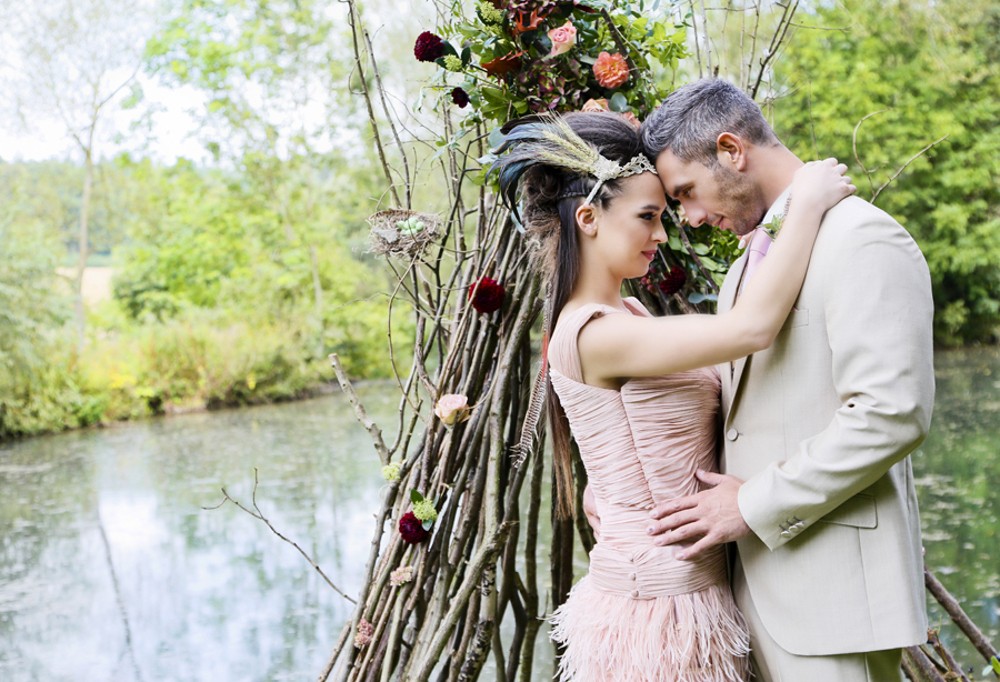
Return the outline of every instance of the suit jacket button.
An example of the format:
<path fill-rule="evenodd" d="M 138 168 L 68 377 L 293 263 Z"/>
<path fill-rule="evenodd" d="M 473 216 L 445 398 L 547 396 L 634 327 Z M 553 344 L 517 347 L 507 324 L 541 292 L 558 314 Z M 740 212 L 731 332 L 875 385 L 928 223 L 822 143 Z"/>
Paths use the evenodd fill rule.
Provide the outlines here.
<path fill-rule="evenodd" d="M 740 435 L 736 428 L 730 428 L 726 433 L 726 438 L 731 441 L 735 441 Z"/>

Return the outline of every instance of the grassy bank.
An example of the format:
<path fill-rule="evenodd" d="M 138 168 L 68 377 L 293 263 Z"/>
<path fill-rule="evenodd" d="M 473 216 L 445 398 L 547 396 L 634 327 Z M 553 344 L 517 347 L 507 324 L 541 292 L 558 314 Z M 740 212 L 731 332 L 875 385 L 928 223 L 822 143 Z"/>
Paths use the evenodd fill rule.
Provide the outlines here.
<path fill-rule="evenodd" d="M 224 319 L 205 313 L 193 314 L 163 322 L 136 326 L 107 324 L 92 329 L 82 349 L 78 349 L 74 331 L 68 327 L 46 336 L 33 364 L 0 380 L 0 440 L 59 431 L 176 412 L 256 404 L 303 398 L 324 390 L 333 378 L 326 353 L 337 351 L 353 376 L 372 378 L 390 376 L 385 337 L 372 304 L 361 302 L 341 309 L 340 326 L 325 333 L 322 345 L 304 322 L 289 321 L 269 322 Z"/>

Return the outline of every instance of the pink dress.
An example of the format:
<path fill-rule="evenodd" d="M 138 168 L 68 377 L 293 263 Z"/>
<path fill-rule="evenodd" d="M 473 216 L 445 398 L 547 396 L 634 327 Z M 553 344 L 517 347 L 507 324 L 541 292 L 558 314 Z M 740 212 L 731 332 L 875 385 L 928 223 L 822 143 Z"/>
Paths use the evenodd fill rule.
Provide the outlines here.
<path fill-rule="evenodd" d="M 552 638 L 566 647 L 559 666 L 559 679 L 577 682 L 732 682 L 748 679 L 749 636 L 729 590 L 724 547 L 718 547 L 697 561 L 676 561 L 673 548 L 655 546 L 645 530 L 651 522 L 648 513 L 655 504 L 698 491 L 697 468 L 716 471 L 716 438 L 720 384 L 717 372 L 711 368 L 693 370 L 662 377 L 631 379 L 617 391 L 583 384 L 577 345 L 578 333 L 590 319 L 606 314 L 628 314 L 606 305 L 590 304 L 560 317 L 549 343 L 548 357 L 552 384 L 566 413 L 585 466 L 601 520 L 600 539 L 591 552 L 589 573 L 574 586 L 567 600 L 552 616 Z M 650 315 L 635 298 L 625 300 L 633 315 Z"/>

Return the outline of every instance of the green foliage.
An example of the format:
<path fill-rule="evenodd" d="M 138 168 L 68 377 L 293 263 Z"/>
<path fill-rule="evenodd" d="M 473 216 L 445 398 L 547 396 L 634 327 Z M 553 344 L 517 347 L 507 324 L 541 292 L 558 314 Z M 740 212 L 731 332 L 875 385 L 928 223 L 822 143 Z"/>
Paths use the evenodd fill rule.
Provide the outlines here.
<path fill-rule="evenodd" d="M 50 244 L 60 252 L 59 264 L 75 264 L 75 258 L 69 254 L 75 253 L 77 248 L 80 194 L 84 171 L 79 165 L 63 161 L 36 161 L 17 163 L 0 163 L 0 185 L 23 188 L 17 197 L 6 203 L 17 217 L 17 222 L 29 221 L 44 226 L 51 240 Z M 89 222 L 89 252 L 99 254 L 109 254 L 113 245 L 122 238 L 115 216 L 115 207 L 109 205 L 109 195 L 101 190 L 108 179 L 100 170 L 95 179 L 96 191 Z"/>
<path fill-rule="evenodd" d="M 0 388 L 0 439 L 66 429 L 195 408 L 243 405 L 302 397 L 333 378 L 325 359 L 312 357 L 312 349 L 302 342 L 304 334 L 283 324 L 228 320 L 212 311 L 194 311 L 182 318 L 136 326 L 108 320 L 80 353 L 75 346 L 75 336 L 67 329 L 43 338 L 39 350 L 47 358 L 31 374 L 20 373 Z"/>
<path fill-rule="evenodd" d="M 1000 118 L 1000 54 L 995 37 L 1000 31 L 1000 7 L 983 0 L 947 0 L 940 2 L 877 3 L 872 0 L 848 0 L 833 6 L 821 5 L 806 23 L 838 30 L 801 30 L 775 70 L 790 94 L 774 103 L 775 128 L 793 150 L 805 157 L 835 156 L 848 162 L 853 159 L 852 132 L 862 119 L 857 136 L 857 157 L 850 171 L 863 197 L 869 198 L 923 147 L 946 138 L 913 161 L 879 196 L 876 203 L 900 220 L 917 239 L 930 265 L 937 309 L 935 327 L 938 342 L 949 344 L 996 340 L 1000 334 L 1000 216 L 998 209 L 1000 133 L 996 123 Z"/>
<path fill-rule="evenodd" d="M 41 345 L 47 329 L 60 323 L 69 314 L 68 299 L 59 295 L 57 271 L 59 237 L 43 202 L 37 202 L 31 191 L 35 186 L 30 172 L 0 163 L 0 397 L 8 393 L 16 383 L 41 371 L 47 359 Z M 38 190 L 44 196 L 50 188 L 42 187 Z"/>
<path fill-rule="evenodd" d="M 493 128 L 517 116 L 531 112 L 579 110 L 590 100 L 604 100 L 604 107 L 641 116 L 652 109 L 668 93 L 658 86 L 660 72 L 674 69 L 684 54 L 685 28 L 673 23 L 666 12 L 654 12 L 650 1 L 624 3 L 587 2 L 583 3 L 536 2 L 533 8 L 494 10 L 491 3 L 481 3 L 475 14 L 466 14 L 459 5 L 453 6 L 456 21 L 443 27 L 446 37 L 461 45 L 457 48 L 446 42 L 446 51 L 462 54 L 461 82 L 441 69 L 436 86 L 451 98 L 451 85 L 458 85 L 469 94 L 472 110 L 462 123 L 467 126 L 483 123 Z M 626 81 L 619 83 L 600 78 L 593 68 L 601 52 L 623 56 L 632 68 Z M 573 43 L 562 52 L 554 51 L 550 33 L 563 26 L 575 31 Z"/>

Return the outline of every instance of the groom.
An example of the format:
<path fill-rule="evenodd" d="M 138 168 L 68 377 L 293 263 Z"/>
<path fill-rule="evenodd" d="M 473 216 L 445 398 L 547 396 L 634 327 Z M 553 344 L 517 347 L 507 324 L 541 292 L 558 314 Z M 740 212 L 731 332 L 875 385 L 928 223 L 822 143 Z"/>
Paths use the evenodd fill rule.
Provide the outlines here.
<path fill-rule="evenodd" d="M 662 504 L 654 510 L 650 530 L 659 544 L 677 544 L 680 558 L 693 558 L 713 545 L 736 541 L 733 590 L 751 629 L 753 663 L 759 679 L 778 682 L 883 682 L 900 679 L 901 648 L 927 639 L 920 529 L 909 454 L 927 434 L 934 398 L 930 280 L 925 261 L 910 235 L 886 213 L 852 196 L 826 213 L 797 303 L 772 348 L 719 368 L 722 376 L 722 474 L 698 473 L 706 488 L 698 494 Z M 719 312 L 731 309 L 749 275 L 748 259 L 760 257 L 770 243 L 758 224 L 777 224 L 787 205 L 789 184 L 802 162 L 779 141 L 754 102 L 739 89 L 722 80 L 702 80 L 676 90 L 642 125 L 642 139 L 668 195 L 680 202 L 691 225 L 708 223 L 753 239 L 753 245 L 733 265 L 719 294 Z"/>

